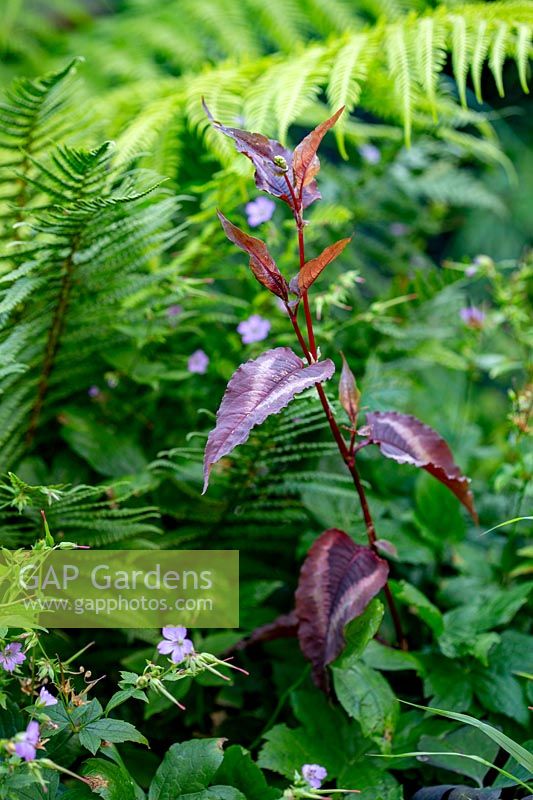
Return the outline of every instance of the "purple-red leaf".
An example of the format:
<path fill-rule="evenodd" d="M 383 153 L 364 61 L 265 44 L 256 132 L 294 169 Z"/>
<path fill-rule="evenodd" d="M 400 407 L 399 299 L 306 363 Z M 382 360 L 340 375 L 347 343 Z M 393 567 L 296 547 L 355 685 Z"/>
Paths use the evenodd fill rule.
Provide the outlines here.
<path fill-rule="evenodd" d="M 271 292 L 285 301 L 288 299 L 288 284 L 269 252 L 264 242 L 257 238 L 247 234 L 232 223 L 219 211 L 216 211 L 228 239 L 240 248 L 250 255 L 250 267 L 257 280 Z"/>
<path fill-rule="evenodd" d="M 235 649 L 240 650 L 252 645 L 275 640 L 281 638 L 292 638 L 297 636 L 298 620 L 296 616 L 296 612 L 294 610 L 286 614 L 281 615 L 269 623 L 267 623 L 253 630 L 251 634 L 246 638 L 237 643 Z"/>
<path fill-rule="evenodd" d="M 343 111 L 344 105 L 330 118 L 316 127 L 312 132 L 305 137 L 295 149 L 293 159 L 293 173 L 295 190 L 298 197 L 302 197 L 304 189 L 311 183 L 319 171 L 320 167 L 320 163 L 317 155 L 317 151 L 323 138 L 328 130 L 332 128 Z"/>
<path fill-rule="evenodd" d="M 287 182 L 286 175 L 290 179 L 292 172 L 292 153 L 277 141 L 268 138 L 264 135 L 226 126 L 214 119 L 204 100 L 202 100 L 203 108 L 210 121 L 216 129 L 233 139 L 238 150 L 251 160 L 255 168 L 255 183 L 258 188 L 285 201 L 293 208 L 293 203 Z"/>
<path fill-rule="evenodd" d="M 204 100 L 202 99 L 203 108 L 212 125 L 235 142 L 237 150 L 250 159 L 255 167 L 255 183 L 258 188 L 286 202 L 296 214 L 321 197 L 313 177 L 319 171 L 319 163 L 316 152 L 324 135 L 332 126 L 342 111 L 342 108 L 332 117 L 320 125 L 301 142 L 293 153 L 276 140 L 271 139 L 261 134 L 226 126 L 214 119 Z"/>
<path fill-rule="evenodd" d="M 347 362 L 343 353 L 341 355 L 343 364 L 339 384 L 339 400 L 353 425 L 356 424 L 359 406 L 360 397 L 360 393 L 357 387 L 355 378 Z"/>
<path fill-rule="evenodd" d="M 327 688 L 326 666 L 340 654 L 345 643 L 344 628 L 353 619 L 362 613 L 370 601 L 386 583 L 388 575 L 388 564 L 369 548 L 355 544 L 347 534 L 337 529 L 330 529 L 321 535 L 313 544 L 301 569 L 296 598 L 296 613 L 299 622 L 298 635 L 302 652 L 312 664 L 314 681 L 322 688 Z"/>
<path fill-rule="evenodd" d="M 378 444 L 383 455 L 400 463 L 411 464 L 425 469 L 450 489 L 468 510 L 476 522 L 478 521 L 471 492 L 469 488 L 469 481 L 454 462 L 453 456 L 445 440 L 435 431 L 413 416 L 392 412 L 373 412 L 367 414 L 367 425 L 362 432 L 369 438 L 369 444 Z"/>
<path fill-rule="evenodd" d="M 325 248 L 319 256 L 305 263 L 297 275 L 291 282 L 291 291 L 300 294 L 309 289 L 327 265 L 337 258 L 351 240 L 351 237 L 340 240 Z"/>
<path fill-rule="evenodd" d="M 289 347 L 279 347 L 264 353 L 256 359 L 247 362 L 239 367 L 230 380 L 217 414 L 216 426 L 210 433 L 206 447 L 204 461 L 204 494 L 207 488 L 211 466 L 239 445 L 246 441 L 252 428 L 260 424 L 270 415 L 279 413 L 296 395 L 308 388 L 331 378 L 335 369 L 333 362 L 328 359 L 307 366 Z"/>

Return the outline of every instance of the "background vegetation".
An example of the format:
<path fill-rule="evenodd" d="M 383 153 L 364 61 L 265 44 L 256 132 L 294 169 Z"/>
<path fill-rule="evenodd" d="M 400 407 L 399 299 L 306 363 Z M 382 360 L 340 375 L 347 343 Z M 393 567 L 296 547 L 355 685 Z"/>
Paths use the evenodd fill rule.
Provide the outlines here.
<path fill-rule="evenodd" d="M 0 110 L 0 200 L 5 248 L 0 270 L 0 543 L 8 547 L 28 545 L 41 535 L 42 496 L 55 487 L 46 517 L 55 536 L 91 546 L 122 548 L 238 548 L 241 552 L 241 630 L 195 635 L 197 646 L 218 653 L 290 607 L 302 558 L 325 527 L 340 527 L 364 543 L 363 520 L 314 401 L 305 395 L 251 437 L 248 444 L 214 471 L 209 494 L 200 496 L 202 449 L 225 385 L 240 362 L 290 340 L 286 317 L 267 292 L 258 291 L 243 257 L 227 242 L 215 216 L 218 207 L 247 230 L 246 204 L 256 197 L 247 163 L 208 125 L 199 102 L 204 95 L 215 118 L 293 143 L 343 103 L 351 113 L 322 147 L 321 204 L 309 208 L 308 248 L 317 251 L 354 231 L 353 241 L 323 276 L 314 309 L 325 356 L 347 355 L 368 406 L 412 412 L 443 434 L 462 468 L 471 478 L 481 527 L 467 519 L 454 497 L 429 476 L 363 455 L 360 462 L 380 536 L 393 542 L 392 584 L 409 640 L 409 655 L 382 646 L 395 638 L 389 618 L 358 660 L 361 694 L 351 716 L 313 687 L 295 640 L 252 646 L 239 656 L 252 676 L 224 686 L 215 678 L 188 685 L 186 713 L 160 697 L 144 709 L 130 703 L 119 712 L 150 736 L 151 751 L 125 744 L 121 755 L 143 789 L 171 742 L 220 735 L 251 750 L 274 787 L 283 787 L 303 763 L 322 763 L 339 785 L 361 788 L 363 800 L 394 800 L 433 783 L 491 787 L 497 774 L 465 759 L 373 759 L 368 752 L 462 750 L 504 765 L 506 757 L 477 730 L 397 705 L 396 697 L 483 718 L 522 743 L 528 736 L 533 646 L 528 609 L 533 561 L 527 519 L 485 532 L 502 523 L 531 514 L 531 360 L 530 309 L 533 184 L 531 104 L 527 96 L 532 2 L 444 3 L 421 0 L 169 0 L 157 3 L 146 0 L 6 0 L 0 43 L 6 99 Z M 110 697 L 120 668 L 141 669 L 160 637 L 157 631 L 99 632 L 97 646 L 83 655 L 83 665 L 107 677 L 97 691 Z M 287 275 L 298 257 L 288 212 L 278 208 L 259 230 Z M 244 345 L 236 327 L 253 313 L 273 321 L 265 342 Z M 65 658 L 91 640 L 84 632 L 53 632 L 46 647 Z M 189 359 L 199 349 L 210 359 L 205 374 L 191 371 Z M 80 753 L 63 751 L 55 759 L 74 768 Z"/>

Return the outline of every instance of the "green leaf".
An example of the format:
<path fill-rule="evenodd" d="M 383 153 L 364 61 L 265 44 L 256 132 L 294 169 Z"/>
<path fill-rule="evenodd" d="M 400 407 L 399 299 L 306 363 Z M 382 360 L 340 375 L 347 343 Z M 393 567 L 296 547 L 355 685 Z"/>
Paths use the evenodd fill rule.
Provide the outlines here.
<path fill-rule="evenodd" d="M 224 752 L 224 759 L 215 776 L 214 780 L 219 784 L 230 785 L 240 790 L 247 800 L 273 800 L 279 796 L 279 791 L 269 787 L 261 770 L 252 759 L 249 752 L 238 745 L 233 745 Z"/>
<path fill-rule="evenodd" d="M 81 774 L 85 777 L 91 779 L 91 787 L 77 785 L 61 796 L 65 800 L 91 800 L 96 794 L 105 800 L 136 800 L 135 784 L 124 768 L 103 758 L 90 759 L 83 764 Z"/>
<path fill-rule="evenodd" d="M 223 759 L 223 739 L 206 739 L 202 740 L 194 740 L 173 745 L 166 754 L 151 783 L 148 796 L 149 800 L 177 800 L 184 795 L 200 792 L 208 787 L 222 763 Z"/>
<path fill-rule="evenodd" d="M 390 580 L 389 585 L 394 596 L 398 601 L 408 606 L 411 612 L 419 616 L 432 629 L 437 637 L 443 632 L 444 625 L 443 616 L 439 609 L 425 597 L 423 593 L 411 584 L 406 581 L 396 581 Z"/>
<path fill-rule="evenodd" d="M 108 741 L 114 743 L 119 743 L 129 741 L 148 745 L 148 741 L 132 724 L 122 720 L 114 719 L 102 718 L 91 722 L 84 726 L 79 732 L 79 739 L 81 744 L 92 753 L 95 754 L 100 746 L 102 741 Z"/>
<path fill-rule="evenodd" d="M 494 761 L 499 750 L 498 745 L 489 739 L 481 732 L 470 726 L 466 726 L 447 734 L 443 738 L 432 736 L 422 736 L 419 743 L 419 749 L 425 751 L 448 751 L 453 754 L 475 754 L 490 762 Z M 486 766 L 478 762 L 473 762 L 460 757 L 446 756 L 439 755 L 428 758 L 428 762 L 435 765 L 468 777 L 475 781 L 480 788 L 483 786 L 483 780 L 488 770 Z"/>
<path fill-rule="evenodd" d="M 373 638 L 379 629 L 382 620 L 384 615 L 384 606 L 380 600 L 374 599 L 367 607 L 364 612 L 349 623 L 346 627 L 344 633 L 346 644 L 344 649 L 337 659 L 334 661 L 332 666 L 342 667 L 347 665 L 352 659 L 357 660 L 363 653 L 368 644 Z"/>
<path fill-rule="evenodd" d="M 440 715 L 475 727 L 487 735 L 501 747 L 510 755 L 522 766 L 533 773 L 533 754 L 517 743 L 500 731 L 487 723 L 465 714 L 453 712 L 431 707 L 427 707 L 405 701 L 401 701 L 409 705 L 431 713 Z"/>
<path fill-rule="evenodd" d="M 356 796 L 358 800 L 403 800 L 403 790 L 399 783 L 391 774 L 375 765 L 374 766 L 366 756 L 352 764 L 347 765 L 339 777 L 337 783 L 338 788 L 355 789 L 360 791 Z"/>
<path fill-rule="evenodd" d="M 9 739 L 17 733 L 25 729 L 26 725 L 23 717 L 16 705 L 10 700 L 8 700 L 5 708 L 0 709 L 0 739 Z"/>
<path fill-rule="evenodd" d="M 387 740 L 394 730 L 398 715 L 398 703 L 387 681 L 377 672 L 364 664 L 357 662 L 352 662 L 348 668 L 336 668 L 332 669 L 336 694 L 340 702 L 349 715 L 358 721 L 365 736 Z"/>
<path fill-rule="evenodd" d="M 264 735 L 266 741 L 261 750 L 257 762 L 260 767 L 280 773 L 289 779 L 293 778 L 295 770 L 300 770 L 304 763 L 320 763 L 327 769 L 330 776 L 335 777 L 336 773 L 335 766 L 338 762 L 338 753 L 332 757 L 331 749 L 338 749 L 338 743 L 325 741 L 303 727 L 292 729 L 284 724 L 275 726 Z"/>
<path fill-rule="evenodd" d="M 381 643 L 374 639 L 368 643 L 362 657 L 363 662 L 374 669 L 382 671 L 393 671 L 412 670 L 421 671 L 421 665 L 418 657 L 411 653 L 399 650 Z"/>
<path fill-rule="evenodd" d="M 430 697 L 433 705 L 446 710 L 457 711 L 469 709 L 473 698 L 473 694 L 470 676 L 465 671 L 461 664 L 451 659 L 446 658 L 437 653 L 432 652 L 426 655 L 420 655 L 420 661 L 425 668 L 424 689 L 424 696 Z"/>
<path fill-rule="evenodd" d="M 132 688 L 119 690 L 112 696 L 107 705 L 105 711 L 106 715 L 112 710 L 120 705 L 130 699 L 137 699 L 147 703 L 148 699 L 143 691 L 130 687 Z"/>

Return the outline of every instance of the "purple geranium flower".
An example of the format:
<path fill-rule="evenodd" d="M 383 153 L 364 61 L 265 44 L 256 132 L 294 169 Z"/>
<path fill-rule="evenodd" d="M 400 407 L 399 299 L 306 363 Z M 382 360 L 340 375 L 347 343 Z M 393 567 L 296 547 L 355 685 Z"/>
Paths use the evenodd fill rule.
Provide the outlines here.
<path fill-rule="evenodd" d="M 260 197 L 246 204 L 245 209 L 249 225 L 252 227 L 256 227 L 271 219 L 275 210 L 275 202 L 264 197 Z"/>
<path fill-rule="evenodd" d="M 25 654 L 21 652 L 22 650 L 22 645 L 16 642 L 12 642 L 5 647 L 3 651 L 0 651 L 0 665 L 8 672 L 13 672 L 17 666 L 23 663 L 26 659 Z"/>
<path fill-rule="evenodd" d="M 241 336 L 243 344 L 248 344 L 264 340 L 268 335 L 271 328 L 271 323 L 267 320 L 258 315 L 254 314 L 246 320 L 238 324 L 237 331 Z"/>
<path fill-rule="evenodd" d="M 475 329 L 482 329 L 485 319 L 485 312 L 479 308 L 474 306 L 471 306 L 460 309 L 460 316 L 463 322 L 469 327 Z"/>
<path fill-rule="evenodd" d="M 327 776 L 327 770 L 319 764 L 305 764 L 302 768 L 302 776 L 312 788 L 319 789 Z"/>
<path fill-rule="evenodd" d="M 21 734 L 19 741 L 15 743 L 15 753 L 26 761 L 33 761 L 36 756 L 36 748 L 39 742 L 40 732 L 39 724 L 35 721 L 30 721 L 25 732 Z"/>
<path fill-rule="evenodd" d="M 178 304 L 173 304 L 167 308 L 166 312 L 167 318 L 171 326 L 175 327 L 178 318 L 183 312 L 183 307 Z"/>
<path fill-rule="evenodd" d="M 157 646 L 159 653 L 170 656 L 173 663 L 178 664 L 182 662 L 186 656 L 190 654 L 194 651 L 194 647 L 192 641 L 186 638 L 187 634 L 187 629 L 181 625 L 177 627 L 163 627 L 162 632 L 164 639 Z"/>
<path fill-rule="evenodd" d="M 95 385 L 93 385 L 88 389 L 88 393 L 89 397 L 94 398 L 98 397 L 101 393 L 101 391 L 99 387 Z"/>
<path fill-rule="evenodd" d="M 36 702 L 36 706 L 45 707 L 56 705 L 58 702 L 57 698 L 53 695 L 43 686 L 40 691 L 39 696 Z"/>
<path fill-rule="evenodd" d="M 399 222 L 393 222 L 389 227 L 390 234 L 396 237 L 400 237 L 406 235 L 409 231 L 409 227 L 403 223 Z"/>
<path fill-rule="evenodd" d="M 192 373 L 205 374 L 209 364 L 209 358 L 203 350 L 198 349 L 188 358 L 187 367 L 188 371 Z"/>
<path fill-rule="evenodd" d="M 380 151 L 377 147 L 372 144 L 362 144 L 358 149 L 360 155 L 363 160 L 372 165 L 379 163 L 381 159 L 381 155 Z"/>

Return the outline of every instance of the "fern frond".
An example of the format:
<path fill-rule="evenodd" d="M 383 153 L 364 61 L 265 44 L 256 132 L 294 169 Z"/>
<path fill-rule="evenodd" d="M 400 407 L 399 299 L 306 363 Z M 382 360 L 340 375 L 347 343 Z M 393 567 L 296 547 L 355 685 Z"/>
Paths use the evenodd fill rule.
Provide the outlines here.
<path fill-rule="evenodd" d="M 523 91 L 528 95 L 529 89 L 527 81 L 527 74 L 531 45 L 531 37 L 532 33 L 531 28 L 525 25 L 519 25 L 516 38 L 515 57 L 521 86 Z"/>
<path fill-rule="evenodd" d="M 386 42 L 389 70 L 394 82 L 394 88 L 402 108 L 402 117 L 404 126 L 406 145 L 410 146 L 411 138 L 414 88 L 413 83 L 414 68 L 412 58 L 412 43 L 410 39 L 411 31 L 399 23 L 387 32 Z"/>
<path fill-rule="evenodd" d="M 113 161 L 116 151 L 112 143 L 106 142 L 92 151 L 61 145 L 43 159 L 30 157 L 34 177 L 26 177 L 27 190 L 32 192 L 31 205 L 38 199 L 39 207 L 32 213 L 26 212 L 26 239 L 12 243 L 3 256 L 3 275 L 0 281 L 0 347 L 7 366 L 0 378 L 0 447 L 3 463 L 12 464 L 28 448 L 47 414 L 47 399 L 63 401 L 80 386 L 89 385 L 95 359 L 101 359 L 107 350 L 127 340 L 118 323 L 140 315 L 133 298 L 142 290 L 152 290 L 169 273 L 151 271 L 147 265 L 164 250 L 174 245 L 183 234 L 183 226 L 171 224 L 179 206 L 179 199 L 154 193 L 161 179 L 141 170 L 125 170 Z M 18 327 L 11 327 L 14 316 Z"/>
<path fill-rule="evenodd" d="M 476 32 L 472 55 L 471 66 L 471 70 L 472 80 L 477 101 L 481 104 L 482 100 L 481 81 L 483 67 L 486 60 L 490 39 L 487 20 L 483 18 L 480 22 Z"/>
<path fill-rule="evenodd" d="M 60 71 L 33 80 L 19 79 L 6 93 L 5 101 L 0 104 L 0 185 L 6 188 L 2 200 L 10 200 L 10 207 L 3 209 L 3 230 L 0 235 L 5 237 L 12 233 L 9 229 L 13 222 L 21 219 L 21 211 L 27 203 L 27 185 L 32 173 L 33 159 L 44 152 L 53 138 L 64 139 L 72 129 L 74 122 L 73 116 L 65 111 L 71 95 L 72 83 L 68 81 L 76 72 L 77 65 L 84 59 L 76 58 Z M 11 180 L 13 171 L 17 172 L 17 182 Z"/>
<path fill-rule="evenodd" d="M 319 45 L 310 48 L 302 55 L 288 61 L 277 75 L 279 82 L 274 111 L 276 116 L 280 141 L 285 143 L 289 127 L 303 111 L 318 95 L 327 72 L 325 55 L 327 50 Z"/>
<path fill-rule="evenodd" d="M 499 95 L 503 97 L 505 93 L 503 83 L 503 67 L 507 52 L 507 48 L 509 36 L 509 27 L 505 22 L 501 22 L 498 26 L 497 31 L 492 44 L 489 62 L 489 65 L 494 77 Z"/>
<path fill-rule="evenodd" d="M 451 16 L 452 32 L 452 60 L 455 79 L 457 83 L 459 96 L 462 106 L 466 107 L 467 103 L 466 96 L 466 81 L 468 68 L 470 49 L 470 41 L 469 32 L 465 16 L 455 14 Z"/>
<path fill-rule="evenodd" d="M 153 507 L 130 504 L 132 493 L 126 489 L 123 482 L 110 483 L 99 486 L 79 485 L 75 487 L 51 486 L 31 486 L 10 473 L 9 479 L 0 482 L 0 540 L 12 547 L 29 545 L 42 537 L 42 522 L 40 510 L 45 505 L 48 524 L 57 541 L 70 541 L 74 543 L 99 547 L 115 546 L 138 537 L 161 535 L 158 510 Z"/>
<path fill-rule="evenodd" d="M 327 87 L 327 95 L 330 108 L 334 111 L 341 107 L 346 105 L 346 112 L 335 127 L 335 132 L 340 152 L 343 158 L 348 159 L 345 147 L 344 134 L 348 115 L 358 103 L 361 94 L 362 86 L 367 77 L 368 67 L 374 55 L 375 43 L 372 37 L 364 33 L 354 35 L 335 53 Z"/>
<path fill-rule="evenodd" d="M 431 17 L 424 17 L 420 21 L 415 42 L 415 50 L 417 57 L 418 75 L 420 84 L 426 93 L 431 109 L 434 120 L 437 120 L 436 90 L 438 77 L 446 61 L 446 39 L 445 30 Z"/>

